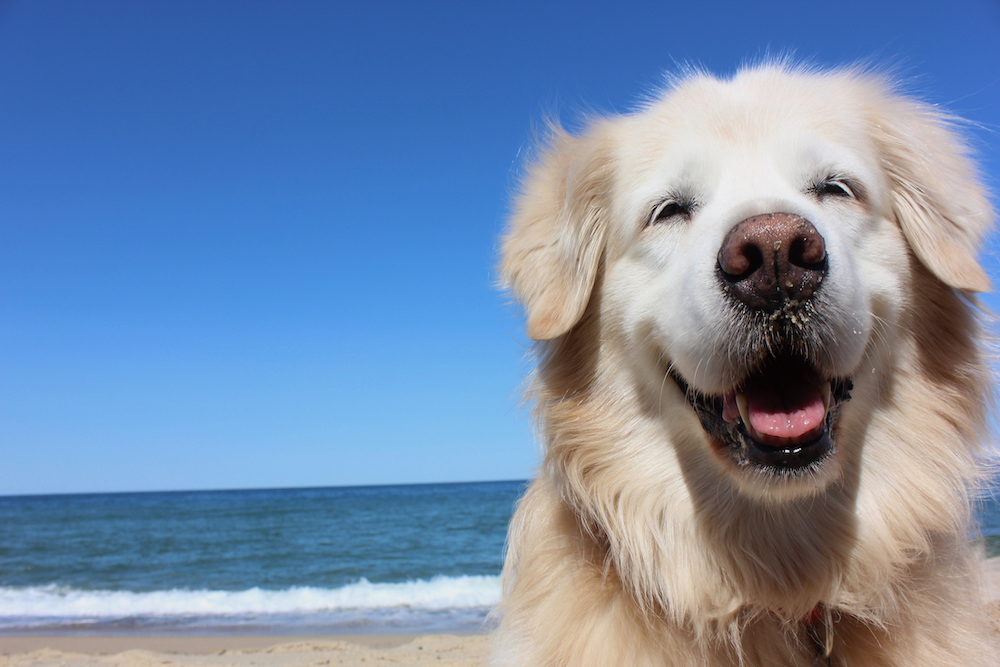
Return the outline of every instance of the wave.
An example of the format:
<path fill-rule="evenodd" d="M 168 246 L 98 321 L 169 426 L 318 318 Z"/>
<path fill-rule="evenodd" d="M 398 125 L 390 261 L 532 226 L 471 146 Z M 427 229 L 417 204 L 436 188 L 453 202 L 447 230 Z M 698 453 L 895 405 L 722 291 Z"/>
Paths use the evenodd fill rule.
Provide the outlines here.
<path fill-rule="evenodd" d="M 399 609 L 430 612 L 492 608 L 500 599 L 500 576 L 440 576 L 427 580 L 415 580 L 398 583 L 371 583 L 365 579 L 337 588 L 294 587 L 281 590 L 250 589 L 241 591 L 195 590 L 176 589 L 144 592 L 99 590 L 85 590 L 55 585 L 28 587 L 0 587 L 0 619 L 25 621 L 32 618 L 91 619 L 185 616 L 211 617 L 216 616 L 303 614 L 324 612 L 373 611 Z"/>

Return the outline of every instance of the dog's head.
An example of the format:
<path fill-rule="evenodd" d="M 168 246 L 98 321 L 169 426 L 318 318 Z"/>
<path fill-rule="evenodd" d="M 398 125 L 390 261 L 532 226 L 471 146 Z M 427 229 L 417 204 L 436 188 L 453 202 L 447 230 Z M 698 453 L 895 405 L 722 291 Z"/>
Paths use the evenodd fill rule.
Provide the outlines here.
<path fill-rule="evenodd" d="M 598 120 L 577 136 L 557 130 L 525 180 L 503 247 L 502 275 L 526 310 L 529 337 L 542 341 L 557 340 L 579 327 L 589 307 L 599 310 L 593 354 L 627 360 L 638 394 L 667 391 L 675 383 L 697 416 L 715 460 L 749 492 L 798 494 L 818 490 L 838 474 L 838 420 L 862 371 L 874 373 L 873 349 L 886 343 L 906 304 L 913 264 L 920 262 L 939 283 L 961 291 L 984 291 L 990 283 L 976 260 L 976 248 L 990 221 L 990 210 L 961 144 L 939 112 L 894 92 L 877 77 L 849 71 L 823 74 L 764 65 L 725 81 L 702 75 L 686 78 L 635 114 Z"/>

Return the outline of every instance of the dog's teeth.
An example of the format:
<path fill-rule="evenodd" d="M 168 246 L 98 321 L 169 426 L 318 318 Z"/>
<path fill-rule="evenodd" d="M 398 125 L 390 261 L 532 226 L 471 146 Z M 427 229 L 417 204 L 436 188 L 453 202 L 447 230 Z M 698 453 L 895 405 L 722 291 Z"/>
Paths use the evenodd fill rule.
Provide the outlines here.
<path fill-rule="evenodd" d="M 829 411 L 831 400 L 831 392 L 832 382 L 826 382 L 821 384 L 821 394 L 823 402 L 824 408 L 824 414 L 828 413 Z"/>
<path fill-rule="evenodd" d="M 736 393 L 735 398 L 738 407 L 739 413 L 744 425 L 748 428 L 750 428 L 750 421 L 749 416 L 748 401 L 745 395 L 740 393 Z"/>

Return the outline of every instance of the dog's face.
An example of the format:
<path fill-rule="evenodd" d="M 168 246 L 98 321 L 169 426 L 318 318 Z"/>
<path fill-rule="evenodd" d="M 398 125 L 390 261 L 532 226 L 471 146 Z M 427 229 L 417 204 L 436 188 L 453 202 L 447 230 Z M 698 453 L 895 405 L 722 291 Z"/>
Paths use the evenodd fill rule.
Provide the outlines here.
<path fill-rule="evenodd" d="M 864 129 L 832 114 L 835 100 L 812 97 L 791 105 L 750 86 L 735 87 L 706 82 L 684 90 L 630 120 L 618 146 L 619 182 L 612 211 L 605 282 L 607 308 L 649 384 L 660 386 L 666 373 L 686 392 L 720 460 L 732 473 L 772 488 L 801 484 L 810 487 L 835 472 L 836 418 L 872 336 L 873 320 L 893 320 L 907 258 L 905 242 L 882 193 L 887 190 L 874 146 Z M 701 110 L 695 115 L 682 113 L 691 107 Z"/>
<path fill-rule="evenodd" d="M 989 285 L 974 257 L 979 232 L 988 222 L 988 208 L 970 182 L 962 155 L 941 150 L 955 143 L 923 108 L 887 95 L 878 83 L 851 75 L 817 76 L 761 67 L 725 83 L 705 76 L 688 80 L 639 113 L 595 124 L 586 137 L 560 137 L 529 183 L 505 246 L 505 274 L 527 309 L 530 335 L 542 340 L 560 337 L 577 324 L 599 289 L 600 338 L 608 353 L 626 359 L 639 393 L 676 403 L 682 394 L 704 428 L 706 446 L 725 472 L 748 492 L 784 496 L 813 492 L 837 476 L 842 462 L 837 446 L 838 420 L 855 383 L 870 383 L 891 352 L 891 332 L 907 302 L 914 254 L 946 285 L 980 291 Z"/>

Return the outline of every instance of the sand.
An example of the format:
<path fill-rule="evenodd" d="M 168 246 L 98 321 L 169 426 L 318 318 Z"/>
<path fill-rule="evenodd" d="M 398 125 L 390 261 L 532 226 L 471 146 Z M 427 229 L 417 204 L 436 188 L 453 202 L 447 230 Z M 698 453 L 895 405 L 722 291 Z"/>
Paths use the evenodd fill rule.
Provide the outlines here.
<path fill-rule="evenodd" d="M 344 637 L 279 637 L 245 636 L 211 637 L 183 636 L 134 637 L 128 636 L 32 636 L 0 637 L 0 667 L 160 667 L 167 665 L 174 667 L 333 667 L 339 665 L 365 667 L 388 665 L 467 667 L 487 665 L 490 638 L 486 635 L 373 636 Z"/>

